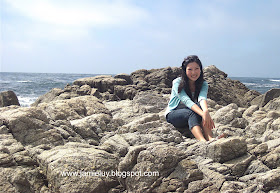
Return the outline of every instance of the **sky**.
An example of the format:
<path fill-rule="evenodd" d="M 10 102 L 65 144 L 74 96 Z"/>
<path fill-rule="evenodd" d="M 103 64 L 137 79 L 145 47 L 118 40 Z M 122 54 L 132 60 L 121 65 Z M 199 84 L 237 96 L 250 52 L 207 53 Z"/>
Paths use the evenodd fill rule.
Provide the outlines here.
<path fill-rule="evenodd" d="M 180 67 L 184 57 L 194 54 L 198 55 L 204 67 L 214 65 L 232 77 L 263 77 L 280 78 L 280 0 L 274 0 L 149 0 L 31 0 L 0 0 L 1 21 L 0 58 L 1 64 L 0 68 L 1 72 L 27 72 L 60 73 L 113 74 L 125 73 L 129 74 L 140 69 L 150 69 L 170 67 Z"/>

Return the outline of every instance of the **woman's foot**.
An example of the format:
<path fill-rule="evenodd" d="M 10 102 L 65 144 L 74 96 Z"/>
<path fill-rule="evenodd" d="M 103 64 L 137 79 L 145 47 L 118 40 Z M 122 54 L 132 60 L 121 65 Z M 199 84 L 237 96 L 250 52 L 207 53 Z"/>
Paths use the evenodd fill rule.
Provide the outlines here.
<path fill-rule="evenodd" d="M 222 133 L 222 134 L 216 137 L 216 139 L 226 138 L 228 135 L 226 133 Z"/>
<path fill-rule="evenodd" d="M 222 133 L 222 134 L 216 137 L 211 139 L 210 141 L 209 139 L 209 142 L 213 142 L 219 140 L 217 139 L 226 138 L 228 135 L 226 133 Z"/>

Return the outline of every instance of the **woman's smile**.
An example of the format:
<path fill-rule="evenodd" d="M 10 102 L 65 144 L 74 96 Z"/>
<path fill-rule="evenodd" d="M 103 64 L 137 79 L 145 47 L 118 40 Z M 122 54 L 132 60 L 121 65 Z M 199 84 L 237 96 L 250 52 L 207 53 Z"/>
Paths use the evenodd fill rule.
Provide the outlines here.
<path fill-rule="evenodd" d="M 199 77 L 201 73 L 201 71 L 199 66 L 196 62 L 192 62 L 188 64 L 186 70 L 186 74 L 190 81 L 196 81 Z"/>

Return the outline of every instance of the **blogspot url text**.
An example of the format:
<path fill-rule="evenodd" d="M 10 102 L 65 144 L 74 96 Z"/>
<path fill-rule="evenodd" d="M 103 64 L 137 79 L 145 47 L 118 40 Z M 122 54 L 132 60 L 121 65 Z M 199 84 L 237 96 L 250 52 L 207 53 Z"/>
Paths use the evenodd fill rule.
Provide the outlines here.
<path fill-rule="evenodd" d="M 140 171 L 120 171 L 114 170 L 116 171 L 110 170 L 112 171 L 74 171 L 76 172 L 64 171 L 60 172 L 61 176 L 66 177 L 81 177 L 79 178 L 86 177 L 107 177 L 105 178 L 112 177 L 117 177 L 121 178 L 132 177 L 140 177 L 145 176 L 143 177 L 159 176 L 159 172 L 157 171 L 144 171 L 146 172 Z"/>

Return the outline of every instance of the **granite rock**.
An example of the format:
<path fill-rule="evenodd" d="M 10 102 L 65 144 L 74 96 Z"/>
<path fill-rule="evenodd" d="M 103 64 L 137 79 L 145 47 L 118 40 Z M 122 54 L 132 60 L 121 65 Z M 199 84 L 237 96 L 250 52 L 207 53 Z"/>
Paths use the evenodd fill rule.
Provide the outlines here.
<path fill-rule="evenodd" d="M 205 77 L 209 84 L 209 93 L 208 97 L 209 111 L 215 122 L 216 126 L 213 130 L 215 136 L 226 132 L 229 137 L 209 142 L 199 142 L 195 139 L 186 137 L 185 132 L 187 128 L 175 128 L 165 120 L 164 112 L 169 99 L 172 84 L 172 80 L 179 76 L 182 71 L 178 68 L 168 68 L 145 70 L 138 70 L 130 74 L 120 74 L 113 77 L 109 75 L 80 79 L 62 89 L 54 89 L 39 98 L 32 107 L 22 107 L 14 105 L 0 108 L 0 189 L 7 192 L 148 192 L 279 192 L 279 166 L 280 128 L 279 97 L 273 97 L 265 106 L 251 105 L 251 101 L 261 95 L 247 88 L 238 81 L 230 80 L 225 73 L 213 66 L 204 69 Z"/>
<path fill-rule="evenodd" d="M 1 92 L 0 95 L 0 107 L 3 107 L 12 105 L 16 105 L 20 106 L 18 99 L 16 95 L 13 91 L 3 91 L 5 92 Z"/>

